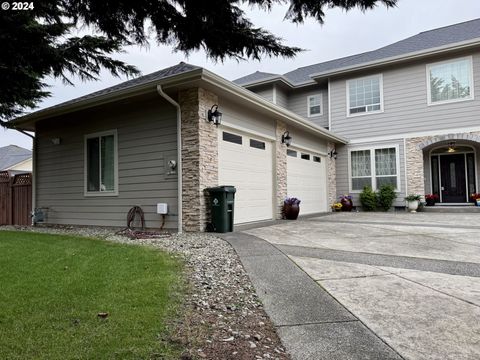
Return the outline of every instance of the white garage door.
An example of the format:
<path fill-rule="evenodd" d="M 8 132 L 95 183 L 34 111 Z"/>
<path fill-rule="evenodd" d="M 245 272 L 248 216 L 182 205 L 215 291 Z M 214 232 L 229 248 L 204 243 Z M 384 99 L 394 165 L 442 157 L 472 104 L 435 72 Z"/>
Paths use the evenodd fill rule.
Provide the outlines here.
<path fill-rule="evenodd" d="M 234 217 L 234 223 L 237 224 L 268 219 L 272 219 L 273 210 L 272 189 L 273 185 L 272 146 L 270 141 L 246 134 L 234 131 L 219 131 L 219 167 L 218 172 L 220 185 L 232 185 L 236 187 Z"/>
<path fill-rule="evenodd" d="M 289 149 L 287 152 L 287 192 L 288 196 L 298 197 L 301 201 L 300 208 L 300 215 L 319 212 L 323 212 L 327 211 L 326 184 L 326 158 L 321 156 L 304 151 Z"/>

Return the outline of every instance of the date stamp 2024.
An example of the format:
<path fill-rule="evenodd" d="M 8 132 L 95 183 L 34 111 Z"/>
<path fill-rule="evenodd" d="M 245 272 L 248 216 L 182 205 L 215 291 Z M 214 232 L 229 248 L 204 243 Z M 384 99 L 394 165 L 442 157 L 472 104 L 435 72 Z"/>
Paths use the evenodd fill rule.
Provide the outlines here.
<path fill-rule="evenodd" d="M 1 9 L 3 10 L 22 11 L 29 10 L 33 10 L 34 8 L 34 3 L 32 2 L 2 2 L 1 5 Z"/>

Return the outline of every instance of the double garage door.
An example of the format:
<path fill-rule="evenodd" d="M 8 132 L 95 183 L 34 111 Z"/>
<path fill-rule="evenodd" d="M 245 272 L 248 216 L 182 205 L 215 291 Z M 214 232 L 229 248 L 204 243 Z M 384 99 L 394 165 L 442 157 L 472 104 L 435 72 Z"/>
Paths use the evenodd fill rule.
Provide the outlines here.
<path fill-rule="evenodd" d="M 272 219 L 274 215 L 274 204 L 276 200 L 274 189 L 275 172 L 273 146 L 272 141 L 250 134 L 232 130 L 219 131 L 218 177 L 220 185 L 234 185 L 237 190 L 235 197 L 235 224 Z M 325 160 L 309 153 L 310 159 L 306 160 L 306 153 L 297 151 L 298 157 L 293 157 L 290 149 L 287 159 L 287 191 L 289 196 L 294 196 L 301 199 L 301 215 L 315 212 L 326 211 L 326 195 Z"/>

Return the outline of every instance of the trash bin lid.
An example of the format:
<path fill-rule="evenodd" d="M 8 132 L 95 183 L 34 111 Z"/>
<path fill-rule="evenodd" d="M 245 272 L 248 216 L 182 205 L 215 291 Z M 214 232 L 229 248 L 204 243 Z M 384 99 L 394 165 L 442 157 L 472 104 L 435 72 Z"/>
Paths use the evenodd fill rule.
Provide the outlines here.
<path fill-rule="evenodd" d="M 234 186 L 228 185 L 222 185 L 220 186 L 207 188 L 206 190 L 211 193 L 234 193 L 236 192 L 236 188 Z"/>

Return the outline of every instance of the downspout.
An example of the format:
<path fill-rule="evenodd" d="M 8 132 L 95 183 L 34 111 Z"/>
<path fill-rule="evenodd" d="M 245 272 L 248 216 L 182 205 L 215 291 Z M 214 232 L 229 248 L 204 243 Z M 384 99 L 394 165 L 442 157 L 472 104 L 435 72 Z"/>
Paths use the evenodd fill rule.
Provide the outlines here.
<path fill-rule="evenodd" d="M 179 104 L 168 95 L 164 92 L 161 85 L 157 85 L 157 91 L 160 96 L 166 100 L 176 108 L 177 114 L 177 169 L 178 204 L 178 209 L 177 213 L 178 221 L 178 233 L 182 233 L 183 224 L 182 219 L 182 201 L 183 203 L 182 194 L 183 187 L 182 176 L 182 148 L 181 125 L 181 109 Z"/>

